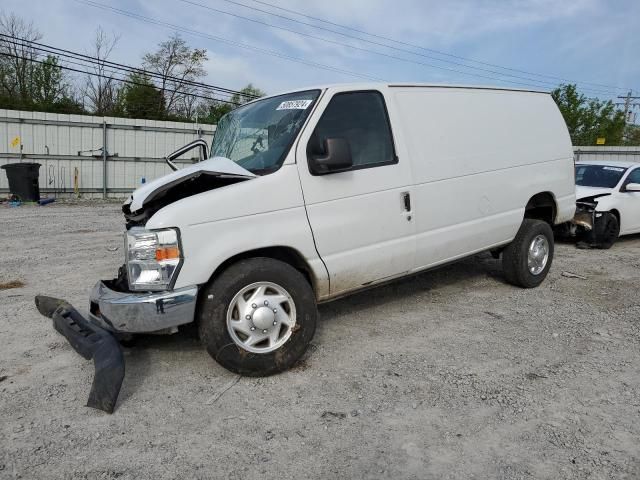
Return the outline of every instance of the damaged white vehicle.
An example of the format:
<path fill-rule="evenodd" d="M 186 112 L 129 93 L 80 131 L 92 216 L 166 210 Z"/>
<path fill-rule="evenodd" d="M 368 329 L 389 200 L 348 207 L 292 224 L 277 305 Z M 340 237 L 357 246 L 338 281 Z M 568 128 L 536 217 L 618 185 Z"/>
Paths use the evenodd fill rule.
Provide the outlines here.
<path fill-rule="evenodd" d="M 607 249 L 613 245 L 619 236 L 640 233 L 640 164 L 628 161 L 593 161 L 576 162 L 576 191 L 577 205 L 575 218 L 568 227 L 569 233 L 577 237 L 579 247 L 591 247 Z"/>
<path fill-rule="evenodd" d="M 122 207 L 126 218 L 125 261 L 116 280 L 98 281 L 91 295 L 89 320 L 85 320 L 71 305 L 46 297 L 38 297 L 39 308 L 83 355 L 94 360 L 98 371 L 119 371 L 107 366 L 113 337 L 148 332 L 174 332 L 180 325 L 196 322 L 202 342 L 212 357 L 229 370 L 246 375 L 268 375 L 288 369 L 304 354 L 316 330 L 316 304 L 485 251 L 501 259 L 506 281 L 524 288 L 536 287 L 544 280 L 552 264 L 554 249 L 552 226 L 572 220 L 575 210 L 574 168 L 572 148 L 565 123 L 552 98 L 546 93 L 498 88 L 386 84 L 330 85 L 259 99 L 234 110 L 220 120 L 209 156 L 205 142 L 198 140 L 170 156 L 168 162 L 192 148 L 200 148 L 205 161 L 171 173 L 136 190 Z M 94 389 L 101 389 L 89 403 L 113 408 L 113 393 L 95 376 Z M 97 340 L 88 347 L 83 335 Z"/>

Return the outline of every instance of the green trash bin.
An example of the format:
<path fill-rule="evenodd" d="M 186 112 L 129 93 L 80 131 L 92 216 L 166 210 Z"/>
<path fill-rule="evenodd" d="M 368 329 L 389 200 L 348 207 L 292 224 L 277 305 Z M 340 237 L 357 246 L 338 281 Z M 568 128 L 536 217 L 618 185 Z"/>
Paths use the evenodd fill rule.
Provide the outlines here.
<path fill-rule="evenodd" d="M 38 182 L 39 176 L 39 169 L 42 164 L 29 162 L 22 163 L 14 163 L 1 166 L 6 172 L 7 177 L 11 194 L 17 196 L 22 202 L 38 202 L 40 198 L 39 186 Z"/>

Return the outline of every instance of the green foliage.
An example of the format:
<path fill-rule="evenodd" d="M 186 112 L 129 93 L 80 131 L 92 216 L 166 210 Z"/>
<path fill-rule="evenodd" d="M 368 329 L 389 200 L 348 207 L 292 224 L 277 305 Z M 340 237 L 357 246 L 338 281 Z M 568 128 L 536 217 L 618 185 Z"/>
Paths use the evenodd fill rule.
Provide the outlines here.
<path fill-rule="evenodd" d="M 596 145 L 597 138 L 604 137 L 607 145 L 622 145 L 625 127 L 625 122 L 623 113 L 615 108 L 614 104 L 610 100 L 606 101 L 586 97 L 578 92 L 576 85 L 569 84 L 560 86 L 552 92 L 552 96 L 559 108 L 567 125 L 573 145 Z"/>
<path fill-rule="evenodd" d="M 85 113 L 81 105 L 72 95 L 70 86 L 66 81 L 59 65 L 57 57 L 50 55 L 39 63 L 32 62 L 29 66 L 28 80 L 14 83 L 22 85 L 21 91 L 0 88 L 0 108 L 39 111 L 58 113 Z"/>
<path fill-rule="evenodd" d="M 229 101 L 234 103 L 233 104 L 219 101 L 210 101 L 206 103 L 202 103 L 196 110 L 199 123 L 217 124 L 220 118 L 232 110 L 238 105 L 246 103 L 255 99 L 254 96 L 261 97 L 265 95 L 263 91 L 255 87 L 251 84 L 249 84 L 241 90 L 239 94 L 234 94 Z"/>
<path fill-rule="evenodd" d="M 197 113 L 198 121 L 202 123 L 213 124 L 217 124 L 221 117 L 232 110 L 234 106 L 228 103 L 213 101 L 208 103 L 200 105 L 197 109 Z"/>
<path fill-rule="evenodd" d="M 238 104 L 244 104 L 255 99 L 255 97 L 261 97 L 265 96 L 265 92 L 256 87 L 255 88 L 250 82 L 247 86 L 240 90 L 240 94 L 234 94 L 231 98 L 231 102 Z"/>
<path fill-rule="evenodd" d="M 640 146 L 640 126 L 631 124 L 626 127 L 625 131 L 624 140 L 624 146 Z"/>
<path fill-rule="evenodd" d="M 41 63 L 34 65 L 33 74 L 31 98 L 32 102 L 45 108 L 49 108 L 53 105 L 65 95 L 66 86 L 63 80 L 62 70 L 58 67 L 58 58 L 50 55 Z"/>
<path fill-rule="evenodd" d="M 164 101 L 162 93 L 155 85 L 149 76 L 135 73 L 127 77 L 130 83 L 126 83 L 121 89 L 119 93 L 119 109 L 127 116 L 131 118 L 156 119 L 163 119 L 165 115 Z"/>

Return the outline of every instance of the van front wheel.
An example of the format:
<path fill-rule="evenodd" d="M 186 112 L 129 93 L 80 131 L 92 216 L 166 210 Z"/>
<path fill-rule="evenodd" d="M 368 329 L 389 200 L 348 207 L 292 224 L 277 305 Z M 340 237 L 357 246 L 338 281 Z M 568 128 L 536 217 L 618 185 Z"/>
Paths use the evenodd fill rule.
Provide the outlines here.
<path fill-rule="evenodd" d="M 522 224 L 515 238 L 503 251 L 502 262 L 505 279 L 511 284 L 525 288 L 537 287 L 546 277 L 551 266 L 554 252 L 554 239 L 551 227 L 544 221 L 532 219 L 524 219 Z"/>
<path fill-rule="evenodd" d="M 307 279 L 297 270 L 288 264 L 271 258 L 253 258 L 242 260 L 231 266 L 203 289 L 198 312 L 198 328 L 201 339 L 209 354 L 224 367 L 236 373 L 251 376 L 266 376 L 286 370 L 293 366 L 305 352 L 315 332 L 317 312 L 314 293 Z"/>

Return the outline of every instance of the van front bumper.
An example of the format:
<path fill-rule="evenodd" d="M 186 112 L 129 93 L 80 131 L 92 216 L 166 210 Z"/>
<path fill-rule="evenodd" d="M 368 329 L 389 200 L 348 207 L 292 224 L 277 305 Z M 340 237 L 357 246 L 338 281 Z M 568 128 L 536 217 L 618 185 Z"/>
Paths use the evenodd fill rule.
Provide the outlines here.
<path fill-rule="evenodd" d="M 117 291 L 111 287 L 111 282 L 105 281 L 99 281 L 91 291 L 89 314 L 91 320 L 109 331 L 125 333 L 144 333 L 157 332 L 194 321 L 197 300 L 198 286 L 192 286 L 169 291 L 155 292 L 142 292 L 138 293 Z"/>

